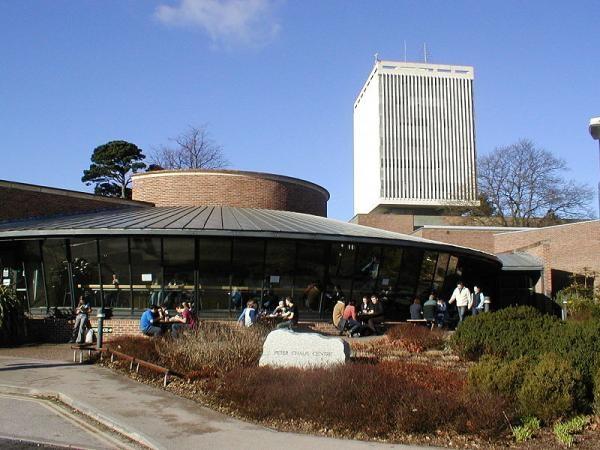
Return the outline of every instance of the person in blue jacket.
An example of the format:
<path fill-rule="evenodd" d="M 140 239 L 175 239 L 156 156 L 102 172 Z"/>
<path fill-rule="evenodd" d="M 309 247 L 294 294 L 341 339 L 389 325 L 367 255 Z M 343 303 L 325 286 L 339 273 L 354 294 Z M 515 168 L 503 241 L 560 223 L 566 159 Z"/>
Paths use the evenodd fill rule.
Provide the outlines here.
<path fill-rule="evenodd" d="M 142 315 L 140 321 L 140 330 L 144 335 L 156 337 L 157 336 L 161 336 L 163 333 L 162 327 L 158 326 L 159 317 L 158 310 L 158 305 L 152 304 Z"/>

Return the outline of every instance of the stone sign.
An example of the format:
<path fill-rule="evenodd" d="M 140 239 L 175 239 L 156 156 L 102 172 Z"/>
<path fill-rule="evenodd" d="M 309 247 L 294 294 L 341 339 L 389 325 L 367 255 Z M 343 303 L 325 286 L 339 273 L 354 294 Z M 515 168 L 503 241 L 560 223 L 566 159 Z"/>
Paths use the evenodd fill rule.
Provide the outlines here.
<path fill-rule="evenodd" d="M 274 330 L 267 336 L 263 348 L 263 352 L 259 362 L 260 366 L 309 368 L 314 367 L 326 367 L 344 363 L 350 355 L 350 347 L 343 339 L 336 337 L 328 337 L 315 333 L 299 333 L 288 330 Z"/>

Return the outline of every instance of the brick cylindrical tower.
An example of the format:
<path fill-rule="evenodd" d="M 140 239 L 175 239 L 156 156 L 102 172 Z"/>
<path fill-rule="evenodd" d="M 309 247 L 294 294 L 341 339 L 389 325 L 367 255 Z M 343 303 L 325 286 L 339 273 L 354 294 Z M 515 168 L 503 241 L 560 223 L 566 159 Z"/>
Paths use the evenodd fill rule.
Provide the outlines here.
<path fill-rule="evenodd" d="M 328 190 L 316 184 L 296 178 L 265 173 L 225 170 L 200 170 L 161 170 L 135 174 L 133 178 L 132 196 L 134 200 L 150 202 L 158 206 L 225 206 L 292 211 L 327 217 Z"/>

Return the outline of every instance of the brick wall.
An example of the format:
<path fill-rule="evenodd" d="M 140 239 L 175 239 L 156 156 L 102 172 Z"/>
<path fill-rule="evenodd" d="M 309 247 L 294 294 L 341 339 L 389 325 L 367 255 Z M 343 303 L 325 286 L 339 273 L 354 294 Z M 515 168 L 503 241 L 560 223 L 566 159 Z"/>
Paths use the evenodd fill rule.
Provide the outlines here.
<path fill-rule="evenodd" d="M 477 230 L 436 229 L 420 228 L 411 234 L 419 237 L 471 248 L 481 250 L 490 253 L 494 253 L 494 242 L 497 231 Z"/>
<path fill-rule="evenodd" d="M 405 234 L 411 234 L 414 229 L 414 215 L 410 214 L 378 214 L 373 213 L 369 214 L 359 214 L 354 217 L 353 222 L 359 225 L 367 226 Z"/>
<path fill-rule="evenodd" d="M 89 212 L 135 206 L 149 206 L 126 200 L 101 197 L 90 194 L 18 183 L 0 181 L 0 221 L 4 221 L 63 214 L 71 214 L 79 212 Z"/>
<path fill-rule="evenodd" d="M 327 216 L 328 192 L 319 186 L 301 180 L 273 175 L 248 172 L 222 171 L 159 171 L 136 175 L 133 180 L 133 199 L 153 203 L 157 206 L 225 206 L 258 208 L 299 212 L 322 216 Z"/>

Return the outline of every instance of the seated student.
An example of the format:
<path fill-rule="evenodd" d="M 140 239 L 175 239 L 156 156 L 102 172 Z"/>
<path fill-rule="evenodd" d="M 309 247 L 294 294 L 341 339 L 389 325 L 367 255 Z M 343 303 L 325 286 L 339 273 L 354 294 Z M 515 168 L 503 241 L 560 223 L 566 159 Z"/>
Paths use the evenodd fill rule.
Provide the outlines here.
<path fill-rule="evenodd" d="M 436 322 L 438 327 L 442 327 L 446 325 L 448 321 L 448 307 L 446 303 L 442 298 L 438 298 L 436 304 Z"/>
<path fill-rule="evenodd" d="M 343 313 L 343 318 L 346 322 L 346 326 L 349 330 L 348 334 L 351 338 L 356 334 L 358 334 L 361 327 L 361 323 L 357 320 L 357 316 L 354 299 L 349 301 Z"/>
<path fill-rule="evenodd" d="M 255 303 L 253 300 L 249 300 L 246 306 L 243 310 L 238 318 L 238 323 L 242 326 L 249 327 L 255 324 L 257 319 L 257 312 L 255 307 Z"/>
<path fill-rule="evenodd" d="M 437 307 L 437 303 L 434 294 L 431 294 L 428 299 L 423 305 L 423 317 L 427 320 L 429 324 L 433 323 L 435 320 L 436 311 Z"/>
<path fill-rule="evenodd" d="M 411 320 L 419 320 L 423 318 L 422 313 L 422 309 L 419 298 L 415 298 L 413 304 L 409 307 L 410 312 L 410 316 Z"/>
<path fill-rule="evenodd" d="M 195 320 L 191 312 L 191 311 L 186 303 L 182 303 L 180 306 L 176 307 L 177 315 L 170 319 L 171 322 L 177 322 L 171 326 L 171 332 L 173 337 L 177 337 L 181 331 L 187 329 L 191 329 L 195 327 Z"/>
<path fill-rule="evenodd" d="M 159 318 L 158 309 L 159 309 L 157 305 L 153 304 L 142 314 L 139 327 L 141 332 L 145 335 L 154 337 L 161 336 L 163 333 L 162 327 L 158 326 Z"/>
<path fill-rule="evenodd" d="M 298 324 L 299 318 L 298 309 L 294 302 L 294 300 L 290 297 L 286 297 L 286 303 L 287 311 L 281 316 L 285 321 L 277 325 L 277 329 L 284 329 L 286 328 L 292 330 Z"/>
<path fill-rule="evenodd" d="M 342 298 L 338 298 L 333 309 L 332 317 L 332 321 L 335 327 L 339 330 L 340 334 L 342 334 L 345 328 L 346 322 L 343 318 L 344 311 L 346 306 Z"/>
<path fill-rule="evenodd" d="M 282 300 L 278 302 L 278 305 L 273 311 L 270 315 L 272 317 L 281 317 L 286 311 L 285 302 L 286 301 Z"/>
<path fill-rule="evenodd" d="M 371 304 L 368 296 L 364 295 L 366 296 L 363 296 L 362 301 L 360 308 L 360 314 L 369 314 L 369 312 L 372 308 L 371 309 Z"/>
<path fill-rule="evenodd" d="M 384 311 L 382 303 L 379 300 L 378 296 L 373 294 L 371 297 L 371 308 L 368 312 L 367 326 L 371 329 L 373 333 L 377 334 L 377 325 L 381 324 L 384 320 Z"/>

